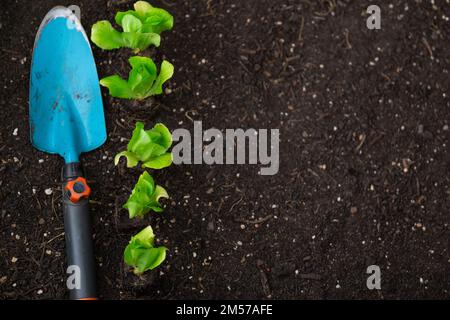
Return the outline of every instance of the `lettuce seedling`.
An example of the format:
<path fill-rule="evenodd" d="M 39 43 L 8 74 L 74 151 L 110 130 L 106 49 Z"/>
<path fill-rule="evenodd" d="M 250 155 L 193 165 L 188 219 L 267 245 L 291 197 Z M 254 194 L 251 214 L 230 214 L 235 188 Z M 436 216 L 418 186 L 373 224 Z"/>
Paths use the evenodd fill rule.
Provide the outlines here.
<path fill-rule="evenodd" d="M 125 20 L 123 20 L 131 15 L 136 18 L 140 21 L 142 26 L 140 30 L 144 33 L 153 33 L 160 34 L 164 31 L 172 29 L 173 25 L 173 16 L 164 9 L 154 7 L 145 1 L 139 1 L 134 4 L 134 11 L 130 10 L 123 12 L 118 12 L 115 17 L 115 20 L 117 24 L 123 27 Z"/>
<path fill-rule="evenodd" d="M 135 52 L 143 51 L 151 45 L 159 47 L 160 43 L 160 33 L 173 27 L 173 18 L 168 12 L 163 9 L 153 7 L 148 3 L 144 1 L 139 1 L 134 4 L 135 11 L 131 10 L 124 12 L 118 12 L 115 17 L 116 23 L 122 27 L 123 32 L 119 32 L 112 26 L 110 22 L 105 20 L 97 22 L 92 26 L 91 35 L 91 40 L 99 47 L 105 50 L 110 50 L 124 47 L 134 49 Z"/>
<path fill-rule="evenodd" d="M 167 248 L 165 247 L 154 247 L 153 245 L 155 236 L 150 225 L 136 235 L 132 237 L 124 252 L 124 260 L 126 264 L 133 268 L 133 274 L 140 275 L 149 270 L 155 269 L 157 267 L 165 260 Z"/>
<path fill-rule="evenodd" d="M 119 153 L 115 156 L 115 166 L 119 163 L 120 158 L 124 155 L 127 159 L 127 168 L 135 167 L 139 161 L 142 162 L 142 168 L 161 169 L 170 166 L 172 163 L 172 154 L 166 151 L 172 146 L 172 137 L 170 132 L 166 126 L 160 123 L 156 124 L 151 130 L 144 130 L 144 124 L 141 122 L 137 122 L 130 141 L 127 146 L 127 150 Z"/>
<path fill-rule="evenodd" d="M 159 198 L 169 198 L 168 194 L 164 188 L 158 185 L 155 185 L 154 179 L 152 177 L 148 172 L 144 171 L 139 178 L 129 198 L 123 207 L 128 210 L 129 214 L 129 218 L 132 219 L 136 217 L 141 218 L 150 211 L 152 210 L 155 212 L 162 212 L 163 210 L 159 202 Z"/>
<path fill-rule="evenodd" d="M 159 75 L 157 75 L 157 69 L 155 64 L 151 59 L 146 57 L 134 56 L 129 59 L 129 62 L 132 67 L 127 80 L 122 79 L 120 76 L 116 75 L 106 77 L 100 80 L 100 84 L 108 88 L 111 96 L 119 98 L 142 100 L 150 96 L 161 94 L 163 92 L 162 85 L 173 76 L 174 68 L 172 64 L 165 60 L 162 62 Z"/>

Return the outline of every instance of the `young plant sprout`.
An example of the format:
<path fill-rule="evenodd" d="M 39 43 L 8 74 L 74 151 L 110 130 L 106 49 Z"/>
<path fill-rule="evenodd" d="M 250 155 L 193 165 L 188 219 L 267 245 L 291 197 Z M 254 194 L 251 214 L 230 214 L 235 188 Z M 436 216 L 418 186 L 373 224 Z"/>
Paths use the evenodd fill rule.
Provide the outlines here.
<path fill-rule="evenodd" d="M 129 214 L 129 218 L 132 219 L 136 217 L 141 218 L 146 214 L 152 210 L 155 212 L 162 212 L 163 210 L 159 202 L 159 198 L 169 198 L 168 194 L 164 188 L 158 185 L 155 185 L 154 179 L 152 177 L 148 172 L 144 171 L 139 178 L 129 198 L 123 207 L 128 210 Z"/>
<path fill-rule="evenodd" d="M 134 56 L 129 59 L 129 62 L 132 67 L 127 80 L 122 79 L 120 76 L 116 75 L 106 77 L 100 80 L 100 84 L 108 88 L 111 96 L 119 98 L 142 100 L 150 96 L 161 94 L 163 92 L 162 85 L 173 76 L 174 68 L 172 64 L 165 60 L 162 62 L 159 75 L 158 76 L 156 66 L 152 59 L 146 57 Z"/>
<path fill-rule="evenodd" d="M 161 169 L 170 166 L 172 163 L 172 154 L 166 151 L 172 146 L 172 137 L 170 132 L 166 126 L 160 123 L 156 124 L 151 130 L 144 130 L 144 124 L 141 122 L 137 122 L 130 141 L 127 146 L 127 150 L 119 153 L 115 157 L 115 166 L 119 163 L 121 157 L 124 156 L 127 158 L 127 168 L 135 167 L 140 162 L 142 162 L 142 168 Z"/>
<path fill-rule="evenodd" d="M 154 7 L 146 1 L 139 1 L 134 4 L 134 10 L 129 10 L 125 12 L 118 12 L 115 17 L 115 20 L 118 25 L 123 26 L 124 19 L 130 16 L 137 18 L 141 22 L 142 26 L 142 32 L 147 33 L 153 33 L 160 34 L 164 31 L 172 29 L 173 25 L 173 16 L 164 9 Z"/>
<path fill-rule="evenodd" d="M 132 237 L 124 252 L 124 260 L 126 264 L 133 268 L 133 274 L 140 275 L 149 270 L 151 270 L 157 267 L 165 260 L 167 247 L 154 247 L 153 245 L 155 236 L 150 225 L 136 235 Z"/>
<path fill-rule="evenodd" d="M 116 23 L 123 28 L 123 32 L 119 32 L 113 27 L 109 21 L 103 20 L 94 24 L 91 31 L 91 40 L 99 47 L 105 50 L 110 50 L 124 47 L 134 49 L 135 52 L 143 51 L 151 45 L 158 47 L 160 44 L 160 33 L 173 28 L 173 18 L 166 10 L 154 7 L 144 1 L 139 1 L 134 4 L 135 10 L 131 10 L 124 12 L 118 12 L 115 17 Z"/>

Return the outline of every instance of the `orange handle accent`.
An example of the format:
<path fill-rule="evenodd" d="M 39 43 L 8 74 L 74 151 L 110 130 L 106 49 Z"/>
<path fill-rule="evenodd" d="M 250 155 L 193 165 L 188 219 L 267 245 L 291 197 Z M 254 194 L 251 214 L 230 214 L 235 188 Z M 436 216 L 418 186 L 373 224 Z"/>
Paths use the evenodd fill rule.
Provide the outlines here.
<path fill-rule="evenodd" d="M 65 186 L 65 190 L 70 192 L 69 198 L 71 202 L 76 203 L 82 198 L 85 197 L 85 198 L 89 197 L 91 191 L 90 187 L 86 184 L 86 179 L 82 177 L 81 177 L 76 178 L 76 179 L 68 181 L 66 185 Z"/>

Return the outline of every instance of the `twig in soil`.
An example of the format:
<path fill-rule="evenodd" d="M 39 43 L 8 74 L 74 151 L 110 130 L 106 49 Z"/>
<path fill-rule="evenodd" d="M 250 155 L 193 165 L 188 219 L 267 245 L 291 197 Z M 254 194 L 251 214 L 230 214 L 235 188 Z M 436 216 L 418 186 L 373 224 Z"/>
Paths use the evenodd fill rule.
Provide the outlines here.
<path fill-rule="evenodd" d="M 246 73 L 251 74 L 251 72 L 249 70 L 242 61 L 242 60 L 237 61 L 239 62 L 239 63 L 242 67 Z"/>
<path fill-rule="evenodd" d="M 306 170 L 315 176 L 315 177 L 320 178 L 320 177 L 315 171 L 310 168 L 309 168 Z"/>
<path fill-rule="evenodd" d="M 21 54 L 18 52 L 13 50 L 2 48 L 0 48 L 0 50 L 2 50 L 4 52 L 19 56 Z"/>
<path fill-rule="evenodd" d="M 189 110 L 185 112 L 185 117 L 189 119 L 192 122 L 194 122 L 194 119 L 188 114 L 197 115 L 197 112 L 194 110 Z"/>
<path fill-rule="evenodd" d="M 224 202 L 223 198 L 222 198 L 218 207 L 217 212 L 221 212 L 220 211 L 222 207 Z"/>
<path fill-rule="evenodd" d="M 355 150 L 356 153 L 359 152 L 359 151 L 362 147 L 364 144 L 366 140 L 366 133 L 365 135 L 364 133 L 360 135 L 360 143 L 358 145 Z"/>
<path fill-rule="evenodd" d="M 265 217 L 256 219 L 255 220 L 239 219 L 235 219 L 236 222 L 246 223 L 249 224 L 261 224 L 267 221 L 272 218 L 273 215 L 270 214 Z"/>
<path fill-rule="evenodd" d="M 304 17 L 302 15 L 301 19 L 300 28 L 298 36 L 298 41 L 302 41 L 303 39 L 304 22 Z"/>
<path fill-rule="evenodd" d="M 243 197 L 242 195 L 241 198 L 232 204 L 232 205 L 229 210 L 230 213 L 234 208 L 234 207 L 240 203 L 242 201 Z"/>
<path fill-rule="evenodd" d="M 352 46 L 349 40 L 349 30 L 347 29 L 344 30 L 345 39 L 347 47 L 347 49 L 352 49 Z"/>
<path fill-rule="evenodd" d="M 390 77 L 383 72 L 381 72 L 381 76 L 383 76 L 387 81 L 391 82 L 392 81 Z"/>
<path fill-rule="evenodd" d="M 58 222 L 60 222 L 60 220 L 59 216 L 56 211 L 55 206 L 55 197 L 53 192 L 52 197 L 52 211 Z M 59 197 L 58 198 L 59 200 Z"/>
<path fill-rule="evenodd" d="M 117 120 L 119 119 L 115 119 L 115 123 L 120 127 L 123 129 L 128 130 L 128 128 L 127 128 L 123 125 L 120 123 L 121 122 Z"/>
<path fill-rule="evenodd" d="M 430 55 L 430 58 L 433 59 L 434 59 L 433 53 L 432 49 L 430 45 L 425 37 L 422 37 L 422 41 L 428 51 Z"/>
<path fill-rule="evenodd" d="M 271 291 L 269 286 L 269 282 L 267 276 L 263 267 L 263 262 L 260 260 L 257 261 L 257 266 L 259 270 L 260 274 L 261 282 L 262 288 L 263 286 L 263 291 L 266 297 L 270 298 L 271 296 Z"/>
<path fill-rule="evenodd" d="M 329 15 L 336 7 L 336 5 L 335 0 L 327 0 L 326 2 L 328 3 L 329 7 L 327 12 L 314 12 L 314 14 L 321 17 L 325 17 Z"/>
<path fill-rule="evenodd" d="M 42 207 L 40 202 L 37 196 L 35 196 L 37 195 L 33 193 L 33 195 L 38 205 L 40 212 L 42 209 Z M 32 186 L 28 178 L 25 175 L 25 179 L 28 185 L 32 188 Z"/>
<path fill-rule="evenodd" d="M 56 236 L 52 238 L 46 242 L 41 243 L 40 247 L 42 248 L 43 247 L 45 248 L 48 244 L 52 242 L 58 238 L 65 235 L 65 232 L 63 232 L 61 233 Z"/>
<path fill-rule="evenodd" d="M 378 136 L 374 138 L 375 139 L 371 141 L 369 145 L 370 147 L 377 143 L 385 134 L 386 133 L 380 132 Z"/>
<path fill-rule="evenodd" d="M 166 6 L 172 7 L 175 6 L 175 3 L 170 3 L 166 1 L 162 0 L 160 0 L 161 2 L 162 3 Z"/>

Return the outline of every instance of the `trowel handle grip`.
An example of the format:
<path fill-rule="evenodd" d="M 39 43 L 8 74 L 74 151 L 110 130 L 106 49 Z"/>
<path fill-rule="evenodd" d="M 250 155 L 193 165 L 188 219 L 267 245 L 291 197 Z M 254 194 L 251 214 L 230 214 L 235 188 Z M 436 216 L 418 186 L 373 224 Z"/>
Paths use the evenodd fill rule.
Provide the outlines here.
<path fill-rule="evenodd" d="M 63 181 L 63 205 L 67 260 L 68 264 L 66 284 L 70 292 L 70 298 L 83 300 L 96 299 L 95 263 L 94 258 L 92 233 L 91 228 L 91 219 L 88 206 L 90 189 L 85 180 L 79 163 L 69 163 L 64 166 L 62 175 Z"/>

